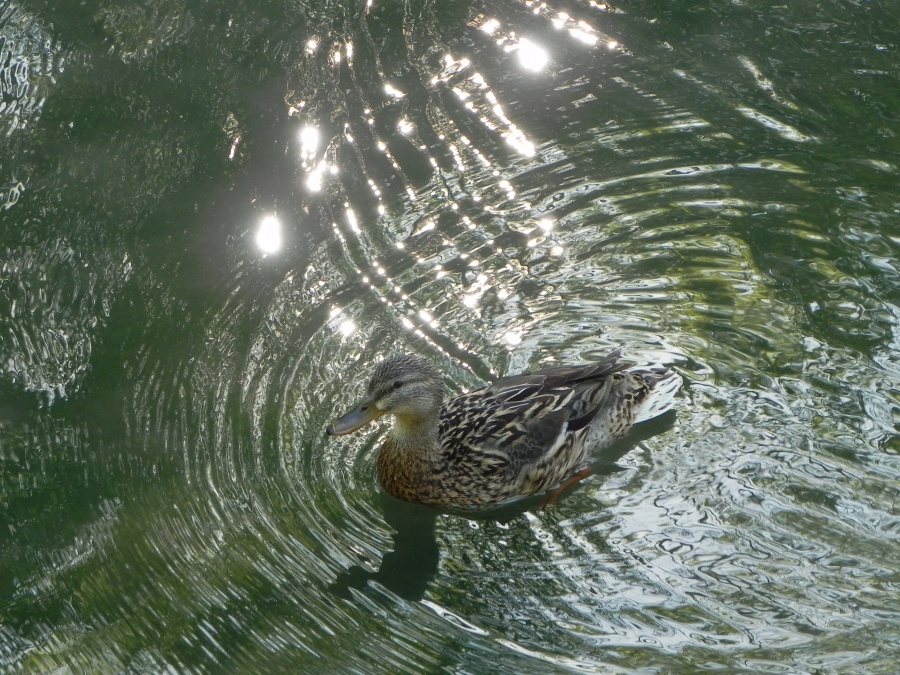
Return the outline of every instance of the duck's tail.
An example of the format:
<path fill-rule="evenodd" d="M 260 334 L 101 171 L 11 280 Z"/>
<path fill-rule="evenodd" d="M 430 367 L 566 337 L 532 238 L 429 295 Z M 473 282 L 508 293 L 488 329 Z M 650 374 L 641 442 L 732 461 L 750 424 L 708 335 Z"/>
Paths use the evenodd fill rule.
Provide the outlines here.
<path fill-rule="evenodd" d="M 646 369 L 631 371 L 643 378 L 650 388 L 647 396 L 634 407 L 634 423 L 642 422 L 658 416 L 666 412 L 672 408 L 675 402 L 674 396 L 683 384 L 682 377 L 675 372 L 662 367 L 658 368 Z"/>

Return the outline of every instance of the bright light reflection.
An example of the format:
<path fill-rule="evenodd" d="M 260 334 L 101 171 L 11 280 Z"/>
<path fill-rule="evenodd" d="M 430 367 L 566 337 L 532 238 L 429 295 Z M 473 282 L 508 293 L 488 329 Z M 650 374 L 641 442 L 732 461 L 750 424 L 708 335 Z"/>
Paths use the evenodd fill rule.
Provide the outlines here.
<path fill-rule="evenodd" d="M 408 135 L 412 133 L 414 129 L 414 126 L 408 120 L 404 119 L 398 123 L 398 127 L 401 133 Z"/>
<path fill-rule="evenodd" d="M 538 221 L 539 227 L 546 232 L 553 230 L 555 226 L 555 220 L 548 218 L 543 218 Z"/>
<path fill-rule="evenodd" d="M 314 158 L 318 149 L 320 142 L 320 133 L 317 127 L 313 126 L 305 126 L 300 130 L 301 153 L 304 160 L 309 160 Z"/>
<path fill-rule="evenodd" d="M 281 226 L 277 217 L 271 215 L 266 217 L 262 220 L 256 233 L 255 242 L 259 249 L 265 253 L 276 253 L 282 246 Z"/>
<path fill-rule="evenodd" d="M 515 346 L 521 344 L 522 340 L 521 334 L 517 332 L 513 331 L 508 331 L 504 336 L 505 341 L 511 346 Z"/>
<path fill-rule="evenodd" d="M 317 50 L 319 41 L 315 38 L 309 40 L 306 44 L 306 52 L 310 54 L 314 53 Z"/>
<path fill-rule="evenodd" d="M 491 18 L 481 25 L 480 29 L 489 35 L 494 33 L 499 27 L 500 23 L 497 19 Z"/>
<path fill-rule="evenodd" d="M 526 157 L 533 157 L 536 153 L 535 145 L 528 140 L 518 129 L 514 128 L 512 132 L 504 134 L 505 141 L 521 154 Z"/>
<path fill-rule="evenodd" d="M 572 37 L 584 43 L 585 44 L 593 46 L 598 42 L 598 37 L 580 28 L 572 28 L 569 32 Z"/>
<path fill-rule="evenodd" d="M 307 176 L 306 185 L 311 192 L 317 192 L 322 189 L 323 181 L 323 175 L 327 167 L 326 163 L 323 159 Z"/>
<path fill-rule="evenodd" d="M 357 325 L 350 319 L 346 319 L 339 324 L 338 330 L 343 336 L 348 337 L 354 333 L 357 329 Z"/>
<path fill-rule="evenodd" d="M 522 39 L 518 45 L 518 55 L 520 63 L 526 69 L 536 72 L 544 69 L 549 59 L 549 56 L 546 50 L 527 39 Z"/>
<path fill-rule="evenodd" d="M 347 220 L 352 230 L 356 233 L 360 233 L 360 229 L 357 218 L 355 213 L 352 209 L 348 208 L 346 211 Z M 380 274 L 384 275 L 384 269 L 378 266 L 378 270 Z"/>

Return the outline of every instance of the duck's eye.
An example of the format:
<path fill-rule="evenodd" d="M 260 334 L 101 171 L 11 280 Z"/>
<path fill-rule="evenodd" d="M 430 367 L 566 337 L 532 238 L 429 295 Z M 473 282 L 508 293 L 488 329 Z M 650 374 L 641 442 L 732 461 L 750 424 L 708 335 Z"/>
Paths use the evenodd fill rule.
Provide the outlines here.
<path fill-rule="evenodd" d="M 399 380 L 397 380 L 392 385 L 395 390 L 399 389 L 403 386 L 403 382 Z"/>

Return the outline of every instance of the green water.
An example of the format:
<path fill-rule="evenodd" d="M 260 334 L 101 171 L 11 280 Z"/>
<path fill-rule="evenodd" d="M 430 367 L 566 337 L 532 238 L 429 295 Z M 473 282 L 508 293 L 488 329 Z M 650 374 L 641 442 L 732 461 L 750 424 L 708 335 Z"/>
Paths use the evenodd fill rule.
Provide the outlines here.
<path fill-rule="evenodd" d="M 890 2 L 701 3 L 477 2 L 202 2 L 198 0 L 0 2 L 0 672 L 746 672 L 895 673 L 900 656 L 900 6 Z M 669 364 L 686 379 L 676 414 L 645 424 L 621 444 L 598 453 L 595 473 L 546 510 L 531 502 L 476 520 L 396 502 L 378 488 L 372 460 L 384 427 L 343 439 L 326 439 L 323 427 L 361 393 L 374 361 L 409 350 L 434 358 L 456 391 L 549 363 L 591 361 L 617 347 L 633 362 Z"/>

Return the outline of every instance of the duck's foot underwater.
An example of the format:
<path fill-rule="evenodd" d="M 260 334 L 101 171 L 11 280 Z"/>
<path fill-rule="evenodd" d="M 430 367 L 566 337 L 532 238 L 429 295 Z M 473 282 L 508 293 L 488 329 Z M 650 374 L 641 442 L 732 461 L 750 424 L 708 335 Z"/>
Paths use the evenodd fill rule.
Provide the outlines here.
<path fill-rule="evenodd" d="M 593 470 L 592 466 L 587 466 L 575 473 L 558 486 L 548 492 L 541 505 L 541 510 L 556 503 L 561 494 L 571 486 L 579 482 L 591 474 Z"/>

